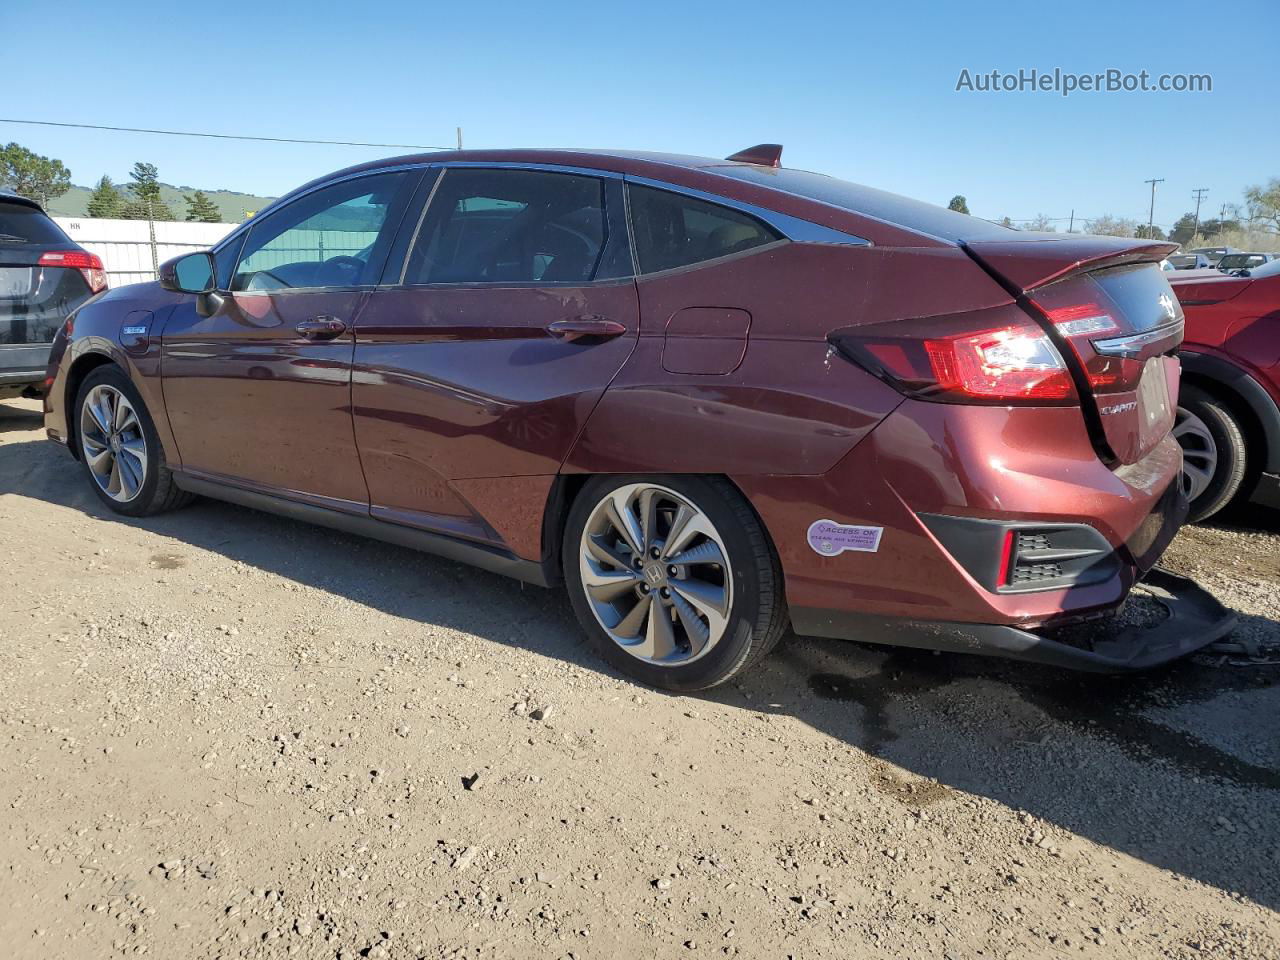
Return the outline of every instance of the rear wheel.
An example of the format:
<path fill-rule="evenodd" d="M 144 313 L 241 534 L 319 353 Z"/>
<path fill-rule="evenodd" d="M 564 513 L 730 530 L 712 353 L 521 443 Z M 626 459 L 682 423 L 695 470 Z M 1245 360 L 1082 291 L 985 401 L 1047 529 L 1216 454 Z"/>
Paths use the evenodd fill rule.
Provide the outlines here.
<path fill-rule="evenodd" d="M 1173 433 L 1183 450 L 1184 459 L 1182 481 L 1190 503 L 1189 521 L 1198 521 L 1206 519 L 1221 511 L 1238 493 L 1246 474 L 1246 450 L 1243 432 L 1230 408 L 1211 395 L 1193 386 L 1185 386 L 1182 390 Z"/>
<path fill-rule="evenodd" d="M 576 498 L 567 521 L 563 547 L 564 573 L 573 607 L 594 647 L 615 667 L 649 685 L 684 691 L 703 689 L 723 683 L 763 657 L 781 637 L 787 625 L 778 562 L 757 518 L 740 494 L 724 480 L 698 477 L 600 477 L 589 482 Z"/>
<path fill-rule="evenodd" d="M 75 411 L 80 457 L 93 490 L 104 503 L 116 512 L 131 516 L 143 516 L 179 507 L 193 498 L 177 487 L 167 466 L 154 424 L 136 388 L 118 367 L 106 365 L 95 369 L 86 378 L 78 392 Z"/>

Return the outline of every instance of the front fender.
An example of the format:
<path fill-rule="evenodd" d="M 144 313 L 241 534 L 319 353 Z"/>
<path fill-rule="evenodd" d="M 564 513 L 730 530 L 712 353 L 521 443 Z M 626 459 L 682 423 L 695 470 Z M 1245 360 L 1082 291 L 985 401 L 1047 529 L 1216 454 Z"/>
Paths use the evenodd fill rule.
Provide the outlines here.
<path fill-rule="evenodd" d="M 73 455 L 79 457 L 72 411 L 80 383 L 94 367 L 110 362 L 123 369 L 138 390 L 154 424 L 168 463 L 180 463 L 165 409 L 160 378 L 160 343 L 164 323 L 182 296 L 161 290 L 157 284 L 138 284 L 112 290 L 82 305 L 63 326 L 51 351 L 44 405 L 46 434 L 52 439 L 67 443 Z M 123 327 L 146 326 L 146 335 L 122 338 Z"/>

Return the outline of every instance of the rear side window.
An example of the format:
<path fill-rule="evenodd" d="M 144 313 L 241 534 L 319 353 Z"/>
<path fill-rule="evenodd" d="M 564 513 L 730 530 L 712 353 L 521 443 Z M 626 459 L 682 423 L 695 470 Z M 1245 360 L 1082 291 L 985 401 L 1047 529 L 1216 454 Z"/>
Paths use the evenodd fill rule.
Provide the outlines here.
<path fill-rule="evenodd" d="M 69 242 L 65 233 L 43 212 L 27 205 L 0 200 L 0 245 L 8 243 L 61 244 Z"/>
<path fill-rule="evenodd" d="M 685 266 L 741 252 L 779 240 L 782 235 L 750 214 L 681 194 L 629 183 L 628 188 L 631 219 L 640 272 L 644 274 Z"/>
<path fill-rule="evenodd" d="M 584 283 L 594 278 L 609 236 L 605 207 L 604 183 L 599 178 L 545 171 L 462 169 L 447 169 L 428 205 L 405 271 L 406 284 L 457 283 Z"/>

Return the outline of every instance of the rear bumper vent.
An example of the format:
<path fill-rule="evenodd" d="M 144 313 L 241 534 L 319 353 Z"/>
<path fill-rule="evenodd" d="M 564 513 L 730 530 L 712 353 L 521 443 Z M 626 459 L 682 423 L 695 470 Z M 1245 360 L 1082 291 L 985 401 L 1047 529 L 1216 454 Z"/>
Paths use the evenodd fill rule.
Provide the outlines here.
<path fill-rule="evenodd" d="M 932 514 L 919 514 L 920 518 L 953 558 L 985 589 L 998 593 L 1015 593 L 1057 589 L 1106 581 L 1118 572 L 1121 561 L 1115 550 L 1095 528 L 1084 524 L 1042 524 L 1016 523 Z"/>

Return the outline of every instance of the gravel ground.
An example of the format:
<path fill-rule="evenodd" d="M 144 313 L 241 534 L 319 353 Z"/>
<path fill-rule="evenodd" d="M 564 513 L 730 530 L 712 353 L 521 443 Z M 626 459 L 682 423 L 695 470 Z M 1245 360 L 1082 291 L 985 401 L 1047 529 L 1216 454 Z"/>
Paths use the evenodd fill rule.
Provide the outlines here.
<path fill-rule="evenodd" d="M 742 682 L 703 696 L 673 696 L 639 687 L 600 666 L 585 646 L 563 597 L 429 557 L 213 502 L 137 523 L 106 514 L 65 452 L 43 439 L 36 403 L 0 402 L 0 547 L 8 574 L 0 611 L 0 939 L 7 957 L 688 957 L 1280 957 L 1280 601 L 1280 519 L 1254 512 L 1254 528 L 1211 526 L 1185 530 L 1168 559 L 1242 613 L 1240 634 L 1263 655 L 1203 655 L 1137 678 L 1100 678 L 975 658 L 794 638 Z"/>

